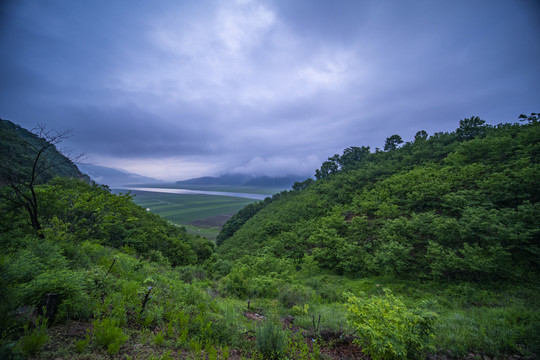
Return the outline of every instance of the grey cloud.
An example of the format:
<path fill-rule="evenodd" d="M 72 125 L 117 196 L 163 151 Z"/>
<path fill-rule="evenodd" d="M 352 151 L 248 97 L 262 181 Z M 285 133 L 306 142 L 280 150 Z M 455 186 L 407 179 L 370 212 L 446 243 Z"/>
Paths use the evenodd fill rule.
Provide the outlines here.
<path fill-rule="evenodd" d="M 209 146 L 213 134 L 211 130 L 198 128 L 197 123 L 202 120 L 191 114 L 176 114 L 174 122 L 168 121 L 135 105 L 114 108 L 100 108 L 93 106 L 71 109 L 69 117 L 74 120 L 73 126 L 77 129 L 77 136 L 76 143 L 89 152 L 101 155 L 112 155 L 122 157 L 137 157 L 142 158 L 202 155 L 209 153 Z"/>
<path fill-rule="evenodd" d="M 430 132 L 455 130 L 461 118 L 477 114 L 492 123 L 515 121 L 518 113 L 537 112 L 540 44 L 539 5 L 533 1 L 465 1 L 437 2 L 420 0 L 411 2 L 393 1 L 251 1 L 70 2 L 56 0 L 45 2 L 11 2 L 0 12 L 0 47 L 4 55 L 0 59 L 0 115 L 31 128 L 39 121 L 59 129 L 73 128 L 75 133 L 69 145 L 121 168 L 127 163 L 158 164 L 178 170 L 178 179 L 188 172 L 181 167 L 191 166 L 193 173 L 234 171 L 275 174 L 289 172 L 311 173 L 325 159 L 349 146 L 383 147 L 385 138 L 396 133 L 409 141 L 420 128 Z"/>

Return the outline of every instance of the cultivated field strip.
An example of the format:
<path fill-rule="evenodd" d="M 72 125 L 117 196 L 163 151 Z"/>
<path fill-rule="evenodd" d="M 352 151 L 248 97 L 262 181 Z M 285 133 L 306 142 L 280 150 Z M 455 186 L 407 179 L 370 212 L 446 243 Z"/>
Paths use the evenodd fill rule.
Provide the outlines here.
<path fill-rule="evenodd" d="M 247 205 L 257 201 L 252 199 L 223 196 L 192 194 L 172 194 L 132 191 L 131 193 L 135 195 L 134 200 L 137 204 L 155 213 L 168 220 L 180 225 L 186 225 L 193 221 L 212 217 L 225 214 L 234 214 Z"/>

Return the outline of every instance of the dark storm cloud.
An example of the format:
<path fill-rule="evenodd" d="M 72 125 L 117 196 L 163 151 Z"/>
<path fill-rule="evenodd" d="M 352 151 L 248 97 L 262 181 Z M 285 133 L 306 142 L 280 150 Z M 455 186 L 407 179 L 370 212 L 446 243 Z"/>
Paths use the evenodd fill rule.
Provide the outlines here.
<path fill-rule="evenodd" d="M 118 108 L 109 108 L 105 109 L 94 107 L 78 108 L 70 110 L 70 118 L 77 119 L 79 134 L 76 139 L 76 143 L 91 153 L 101 155 L 115 154 L 120 157 L 135 157 L 148 158 L 168 156 L 180 153 L 186 155 L 208 155 L 210 148 L 208 139 L 213 133 L 196 126 L 200 119 L 193 115 L 183 114 L 184 119 L 179 119 L 178 123 L 169 123 L 164 119 L 140 109 L 135 105 Z"/>
<path fill-rule="evenodd" d="M 75 133 L 69 145 L 90 155 L 102 165 L 124 168 L 149 176 L 173 179 L 232 171 L 266 174 L 302 173 L 308 176 L 325 159 L 349 146 L 383 147 L 385 138 L 396 133 L 409 141 L 420 128 L 432 132 L 454 130 L 463 117 L 478 115 L 492 123 L 515 121 L 518 114 L 538 111 L 538 89 L 540 44 L 539 5 L 534 1 L 318 1 L 298 0 L 178 1 L 83 2 L 30 0 L 4 3 L 0 13 L 0 116 L 32 128 L 39 122 L 57 128 L 73 128 Z"/>

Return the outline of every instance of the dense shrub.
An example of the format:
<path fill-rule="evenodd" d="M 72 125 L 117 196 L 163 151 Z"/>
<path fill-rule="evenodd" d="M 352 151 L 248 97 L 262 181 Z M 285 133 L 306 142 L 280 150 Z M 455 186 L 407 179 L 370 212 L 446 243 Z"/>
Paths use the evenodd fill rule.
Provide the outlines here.
<path fill-rule="evenodd" d="M 407 308 L 400 299 L 394 295 L 387 289 L 384 296 L 373 296 L 369 298 L 362 295 L 358 297 L 348 293 L 347 315 L 349 323 L 357 330 L 359 336 L 355 341 L 362 349 L 374 359 L 400 359 L 407 358 L 418 359 L 431 346 L 430 342 L 434 322 L 437 316 L 435 312 L 426 310 Z"/>
<path fill-rule="evenodd" d="M 31 281 L 23 285 L 23 290 L 20 295 L 21 297 L 20 301 L 24 304 L 38 306 L 43 296 L 48 293 L 57 293 L 59 297 L 58 313 L 56 319 L 60 321 L 70 318 L 77 319 L 87 319 L 91 314 L 92 309 L 87 305 L 91 304 L 89 294 L 85 291 L 90 285 L 84 272 L 72 271 L 64 269 L 55 269 L 45 271 L 37 276 Z"/>

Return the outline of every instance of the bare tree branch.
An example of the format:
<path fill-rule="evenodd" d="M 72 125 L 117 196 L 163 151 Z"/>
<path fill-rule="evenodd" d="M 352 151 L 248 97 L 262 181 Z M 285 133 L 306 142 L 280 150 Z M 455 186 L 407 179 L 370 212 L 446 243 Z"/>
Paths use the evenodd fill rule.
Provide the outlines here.
<path fill-rule="evenodd" d="M 72 156 L 70 151 L 68 151 L 68 157 L 57 149 L 57 145 L 61 143 L 66 139 L 72 136 L 72 130 L 60 131 L 52 129 L 47 129 L 45 125 L 40 124 L 30 132 L 36 136 L 26 139 L 22 138 L 24 145 L 32 154 L 25 159 L 20 157 L 25 155 L 8 151 L 7 156 L 0 165 L 2 169 L 0 173 L 0 187 L 4 187 L 0 193 L 0 197 L 9 201 L 13 204 L 24 208 L 29 215 L 31 224 L 38 236 L 43 237 L 41 225 L 39 221 L 38 197 L 36 191 L 36 186 L 46 181 L 46 175 L 54 174 L 54 169 L 66 164 L 72 163 L 81 159 L 85 155 L 81 154 Z M 20 166 L 14 165 L 23 162 Z"/>

